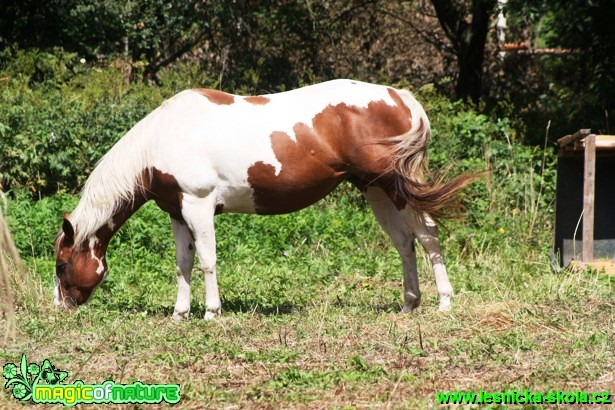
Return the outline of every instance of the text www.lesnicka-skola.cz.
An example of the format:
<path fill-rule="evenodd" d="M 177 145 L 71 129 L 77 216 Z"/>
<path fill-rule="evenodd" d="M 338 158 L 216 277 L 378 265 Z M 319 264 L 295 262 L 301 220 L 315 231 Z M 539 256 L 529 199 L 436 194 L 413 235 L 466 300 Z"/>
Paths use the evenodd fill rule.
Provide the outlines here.
<path fill-rule="evenodd" d="M 440 392 L 436 393 L 438 403 L 443 404 L 550 404 L 613 404 L 612 396 L 610 392 L 606 391 L 597 392 L 571 391 L 563 391 L 559 390 L 543 393 L 526 390 L 521 391 L 511 390 L 504 392 L 489 392 L 481 390 L 478 392 L 462 391 L 446 392 Z"/>

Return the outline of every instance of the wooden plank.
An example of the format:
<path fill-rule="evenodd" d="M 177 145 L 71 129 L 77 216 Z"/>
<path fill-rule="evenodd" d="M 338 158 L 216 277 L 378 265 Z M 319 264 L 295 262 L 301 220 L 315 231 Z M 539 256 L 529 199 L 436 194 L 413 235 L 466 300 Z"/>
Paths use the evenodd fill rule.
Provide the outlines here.
<path fill-rule="evenodd" d="M 585 139 L 584 185 L 583 210 L 583 255 L 582 253 L 583 261 L 588 262 L 593 260 L 594 230 L 594 213 L 595 179 L 596 151 L 595 147 L 596 139 L 596 134 L 590 134 Z"/>
<path fill-rule="evenodd" d="M 596 135 L 596 148 L 597 150 L 602 149 L 614 149 L 615 147 L 615 135 Z"/>
<path fill-rule="evenodd" d="M 589 267 L 595 270 L 600 274 L 611 275 L 615 275 L 615 263 L 611 260 L 596 260 L 588 262 L 572 261 L 569 266 L 574 269 L 585 269 Z"/>
<path fill-rule="evenodd" d="M 561 147 L 565 146 L 573 142 L 586 137 L 590 134 L 591 130 L 592 129 L 581 129 L 574 133 L 575 134 L 565 136 L 557 140 L 558 145 Z"/>
<path fill-rule="evenodd" d="M 599 151 L 604 151 L 615 150 L 615 135 L 596 135 L 596 149 Z M 564 146 L 560 146 L 559 151 L 559 155 L 564 157 L 567 153 L 577 151 L 584 151 L 585 143 L 585 139 L 574 141 Z"/>

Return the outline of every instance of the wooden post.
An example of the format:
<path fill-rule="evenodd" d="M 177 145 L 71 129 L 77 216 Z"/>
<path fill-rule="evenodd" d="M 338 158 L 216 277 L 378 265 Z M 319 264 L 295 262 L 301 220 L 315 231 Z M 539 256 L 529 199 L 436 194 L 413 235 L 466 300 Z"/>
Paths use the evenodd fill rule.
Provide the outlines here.
<path fill-rule="evenodd" d="M 583 228 L 582 237 L 583 235 L 582 257 L 584 262 L 591 262 L 593 259 L 594 235 L 594 207 L 595 185 L 596 147 L 595 149 L 596 139 L 596 134 L 590 134 L 585 138 L 584 163 L 584 185 L 583 208 Z"/>

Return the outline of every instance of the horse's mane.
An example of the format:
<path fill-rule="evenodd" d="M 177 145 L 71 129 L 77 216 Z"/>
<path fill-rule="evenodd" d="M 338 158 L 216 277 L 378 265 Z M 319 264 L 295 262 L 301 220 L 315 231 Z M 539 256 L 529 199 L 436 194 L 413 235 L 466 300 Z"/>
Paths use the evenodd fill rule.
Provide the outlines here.
<path fill-rule="evenodd" d="M 150 145 L 151 137 L 156 134 L 156 120 L 165 108 L 165 103 L 139 122 L 110 149 L 100 160 L 86 182 L 83 188 L 80 201 L 69 217 L 75 231 L 75 245 L 81 245 L 102 226 L 110 221 L 112 217 L 123 204 L 134 200 L 136 195 L 143 192 L 143 183 L 144 171 L 148 170 L 150 165 Z"/>

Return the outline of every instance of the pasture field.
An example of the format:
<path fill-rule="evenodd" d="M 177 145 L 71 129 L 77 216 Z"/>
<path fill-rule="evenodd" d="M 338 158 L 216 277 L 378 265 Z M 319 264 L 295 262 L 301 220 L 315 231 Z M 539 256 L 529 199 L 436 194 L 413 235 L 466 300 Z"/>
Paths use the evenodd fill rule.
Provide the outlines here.
<path fill-rule="evenodd" d="M 402 303 L 401 260 L 357 191 L 344 184 L 319 204 L 294 214 L 271 217 L 224 215 L 217 216 L 218 269 L 223 315 L 205 323 L 203 281 L 197 270 L 193 273 L 192 314 L 188 322 L 174 323 L 170 320 L 176 295 L 175 256 L 169 218 L 150 203 L 143 208 L 113 237 L 107 256 L 110 273 L 87 305 L 73 312 L 55 310 L 52 304 L 54 265 L 53 244 L 64 211 L 73 210 L 78 197 L 63 192 L 78 190 L 97 159 L 133 124 L 175 90 L 194 85 L 169 80 L 165 89 L 136 84 L 126 90 L 119 74 L 111 69 L 75 77 L 69 84 L 30 88 L 26 81 L 11 80 L 0 108 L 3 185 L 9 196 L 8 219 L 13 237 L 30 274 L 11 271 L 16 304 L 17 338 L 0 348 L 0 363 L 18 362 L 24 352 L 32 363 L 48 359 L 73 379 L 96 384 L 112 378 L 116 383 L 180 383 L 182 408 L 438 408 L 436 392 L 455 390 L 573 390 L 615 392 L 615 357 L 614 277 L 586 270 L 553 272 L 547 255 L 552 243 L 555 164 L 552 150 L 521 145 L 523 128 L 503 114 L 495 118 L 440 96 L 429 85 L 417 90 L 432 122 L 431 167 L 438 170 L 450 164 L 452 173 L 487 169 L 491 172 L 467 190 L 464 201 L 469 210 L 463 220 L 445 221 L 440 233 L 445 259 L 455 294 L 452 311 L 439 313 L 434 278 L 427 259 L 419 245 L 419 277 L 423 294 L 421 311 L 400 315 Z M 0 408 L 24 408 L 8 391 L 0 388 Z M 0 317 L 0 337 L 7 319 Z"/>
<path fill-rule="evenodd" d="M 439 313 L 433 274 L 423 251 L 418 254 L 423 307 L 417 312 L 401 315 L 401 260 L 358 193 L 345 184 L 323 202 L 296 214 L 270 217 L 225 215 L 217 216 L 218 268 L 223 311 L 221 318 L 204 322 L 204 289 L 201 275 L 194 271 L 191 318 L 179 324 L 170 321 L 176 294 L 173 241 L 168 217 L 150 203 L 140 210 L 113 239 L 108 253 L 109 275 L 88 304 L 74 312 L 58 311 L 52 305 L 54 259 L 52 245 L 63 212 L 76 204 L 75 196 L 60 194 L 37 201 L 16 197 L 7 210 L 14 238 L 31 275 L 16 277 L 17 301 L 18 337 L 0 350 L 0 363 L 17 362 L 24 352 L 33 363 L 48 359 L 58 368 L 69 372 L 68 379 L 96 383 L 112 378 L 116 383 L 180 383 L 182 408 L 437 408 L 436 392 L 456 390 L 552 390 L 615 391 L 614 335 L 614 279 L 591 270 L 553 272 L 546 256 L 552 240 L 550 206 L 532 205 L 533 189 L 528 183 L 520 196 L 528 206 L 519 209 L 505 200 L 503 185 L 511 182 L 511 169 L 505 177 L 491 176 L 476 185 L 483 204 L 469 194 L 470 214 L 466 219 L 446 222 L 440 234 L 454 291 L 453 310 Z M 0 408 L 24 408 L 4 389 L 0 394 Z"/>

